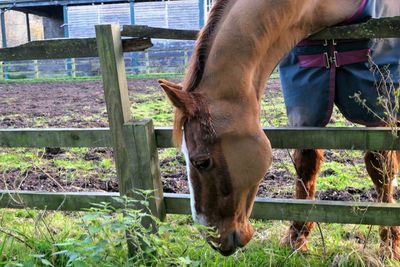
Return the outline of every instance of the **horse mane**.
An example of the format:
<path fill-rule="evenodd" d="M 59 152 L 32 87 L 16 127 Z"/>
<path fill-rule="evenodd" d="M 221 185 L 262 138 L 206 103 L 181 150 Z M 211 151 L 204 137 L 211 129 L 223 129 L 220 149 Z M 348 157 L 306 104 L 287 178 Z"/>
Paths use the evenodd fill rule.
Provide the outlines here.
<path fill-rule="evenodd" d="M 183 90 L 190 92 L 194 92 L 202 80 L 212 40 L 216 29 L 221 19 L 226 6 L 229 0 L 218 0 L 213 5 L 206 24 L 199 34 L 195 46 L 183 85 Z M 213 136 L 214 132 L 211 121 L 211 117 L 205 115 L 209 114 L 207 107 L 200 95 L 196 94 L 191 94 L 196 103 L 203 103 L 197 107 L 198 111 L 197 114 L 203 114 L 199 117 L 201 125 L 210 127 L 201 127 L 207 131 L 206 136 Z M 181 145 L 183 131 L 182 130 L 186 120 L 188 119 L 188 114 L 185 114 L 181 109 L 176 109 L 175 112 L 173 136 L 173 140 L 176 147 L 180 147 Z"/>
<path fill-rule="evenodd" d="M 195 60 L 191 60 L 187 73 L 187 78 L 185 79 L 184 86 L 186 90 L 190 92 L 195 90 L 200 83 L 204 73 L 204 71 L 210 48 L 210 44 L 214 35 L 215 30 L 220 21 L 228 0 L 219 0 L 214 3 L 209 15 L 207 22 L 205 26 L 200 32 L 196 42 L 192 57 Z"/>

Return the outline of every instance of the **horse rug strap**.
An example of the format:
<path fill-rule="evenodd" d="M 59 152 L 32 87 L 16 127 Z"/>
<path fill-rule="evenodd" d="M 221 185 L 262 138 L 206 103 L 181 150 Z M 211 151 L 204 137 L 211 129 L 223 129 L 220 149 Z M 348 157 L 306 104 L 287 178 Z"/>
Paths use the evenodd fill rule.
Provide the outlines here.
<path fill-rule="evenodd" d="M 348 120 L 365 125 L 372 126 L 382 125 L 387 112 L 379 103 L 377 99 L 387 94 L 388 89 L 398 88 L 399 73 L 400 44 L 399 39 L 347 40 L 335 40 L 315 41 L 306 39 L 300 42 L 280 63 L 279 68 L 285 103 L 290 125 L 295 126 L 325 126 L 330 120 L 334 103 Z M 358 23 L 365 21 L 372 17 L 382 17 L 400 15 L 400 0 L 363 0 L 355 14 L 340 25 Z M 375 73 L 370 70 L 373 63 L 381 68 L 383 73 Z M 394 96 L 389 93 L 388 97 L 393 100 Z M 359 100 L 363 101 L 362 106 Z"/>
<path fill-rule="evenodd" d="M 352 64 L 357 63 L 369 61 L 368 60 L 371 50 L 369 49 L 365 49 L 361 50 L 344 52 L 333 51 L 333 54 L 331 55 L 327 52 L 322 54 L 312 55 L 299 55 L 298 58 L 300 66 L 304 68 L 315 67 L 324 67 L 328 69 L 333 68 L 337 68 L 344 65 Z"/>

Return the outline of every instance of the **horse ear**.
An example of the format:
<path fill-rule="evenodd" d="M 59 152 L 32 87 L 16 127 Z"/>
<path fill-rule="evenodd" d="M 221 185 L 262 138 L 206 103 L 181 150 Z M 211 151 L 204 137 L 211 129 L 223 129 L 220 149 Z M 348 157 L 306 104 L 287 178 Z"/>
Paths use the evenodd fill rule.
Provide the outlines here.
<path fill-rule="evenodd" d="M 182 85 L 180 84 L 176 84 L 167 80 L 163 79 L 162 79 L 158 80 L 158 81 L 160 85 L 163 84 L 168 86 L 169 87 L 174 88 L 172 89 L 182 90 Z"/>
<path fill-rule="evenodd" d="M 185 113 L 191 114 L 193 110 L 194 106 L 194 100 L 190 94 L 190 93 L 182 90 L 182 87 L 176 84 L 163 80 L 159 80 L 160 85 L 163 89 L 167 95 L 167 96 L 174 106 L 179 109 Z"/>

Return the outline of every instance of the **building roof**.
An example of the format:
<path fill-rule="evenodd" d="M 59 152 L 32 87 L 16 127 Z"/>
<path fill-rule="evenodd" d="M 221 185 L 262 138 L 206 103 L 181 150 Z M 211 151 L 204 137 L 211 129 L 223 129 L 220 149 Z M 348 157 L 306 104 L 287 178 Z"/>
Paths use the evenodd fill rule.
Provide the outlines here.
<path fill-rule="evenodd" d="M 0 8 L 11 8 L 28 7 L 49 6 L 72 5 L 80 5 L 102 3 L 119 3 L 136 2 L 140 2 L 161 1 L 159 0 L 0 0 Z"/>
<path fill-rule="evenodd" d="M 22 11 L 20 12 L 29 13 L 41 16 L 49 17 L 62 18 L 63 14 L 62 6 L 82 5 L 115 3 L 143 2 L 160 1 L 162 0 L 0 0 L 0 9 Z"/>

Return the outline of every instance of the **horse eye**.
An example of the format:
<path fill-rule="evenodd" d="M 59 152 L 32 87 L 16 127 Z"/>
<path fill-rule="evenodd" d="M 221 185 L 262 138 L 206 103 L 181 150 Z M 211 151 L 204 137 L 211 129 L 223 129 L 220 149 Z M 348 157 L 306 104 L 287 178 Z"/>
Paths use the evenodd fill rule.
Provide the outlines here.
<path fill-rule="evenodd" d="M 206 158 L 208 159 L 197 160 L 193 160 L 192 163 L 194 166 L 195 167 L 200 170 L 204 170 L 203 171 L 207 170 L 211 168 L 212 162 L 211 158 Z"/>

